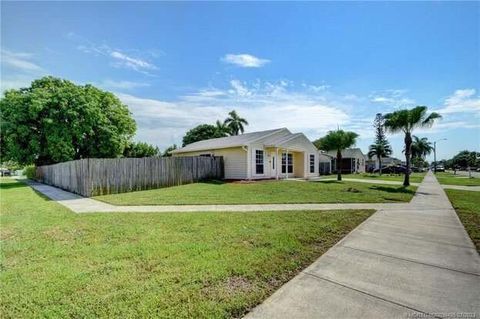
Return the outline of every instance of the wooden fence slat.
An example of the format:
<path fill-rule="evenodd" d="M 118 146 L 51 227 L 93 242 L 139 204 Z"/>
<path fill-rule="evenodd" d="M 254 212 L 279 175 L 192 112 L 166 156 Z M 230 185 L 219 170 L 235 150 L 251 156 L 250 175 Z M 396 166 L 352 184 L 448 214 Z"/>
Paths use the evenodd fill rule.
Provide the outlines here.
<path fill-rule="evenodd" d="M 146 158 L 84 159 L 37 167 L 36 172 L 36 179 L 46 184 L 52 185 L 87 197 L 97 195 L 118 193 L 179 185 L 196 182 L 207 179 L 222 179 L 224 175 L 224 165 L 222 157 L 152 157 Z"/>

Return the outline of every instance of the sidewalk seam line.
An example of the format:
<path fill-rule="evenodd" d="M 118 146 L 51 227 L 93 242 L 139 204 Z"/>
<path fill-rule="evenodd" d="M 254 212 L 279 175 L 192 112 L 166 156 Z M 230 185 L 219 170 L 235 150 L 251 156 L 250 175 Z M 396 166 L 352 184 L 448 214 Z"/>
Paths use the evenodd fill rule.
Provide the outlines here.
<path fill-rule="evenodd" d="M 446 245 L 463 248 L 468 249 L 476 250 L 476 248 L 463 245 L 452 244 L 450 243 L 439 241 L 435 241 L 427 239 L 421 238 L 415 238 L 414 235 L 408 236 L 405 235 L 401 233 L 396 233 L 395 235 L 399 237 L 413 240 L 424 241 L 437 244 L 441 244 Z M 365 229 L 359 229 L 366 232 L 370 232 L 380 234 L 392 234 L 388 232 L 376 231 Z M 364 234 L 365 236 L 370 236 L 368 235 L 368 234 Z M 369 237 L 372 237 L 376 238 L 378 237 L 372 236 Z"/>
<path fill-rule="evenodd" d="M 357 288 L 351 287 L 345 284 L 340 283 L 331 279 L 325 278 L 321 276 L 311 273 L 307 272 L 303 272 L 306 274 L 315 278 L 326 281 L 339 286 L 364 294 L 369 296 L 383 301 L 389 303 L 421 313 L 431 316 L 431 314 L 427 312 L 420 310 L 414 308 L 407 305 L 402 304 L 398 302 L 390 300 L 387 299 L 373 294 L 362 290 Z M 439 318 L 441 319 L 441 317 L 433 316 L 435 318 Z"/>
<path fill-rule="evenodd" d="M 456 269 L 445 267 L 438 265 L 421 262 L 417 260 L 409 259 L 398 257 L 391 255 L 384 254 L 373 251 L 355 248 L 344 245 L 342 247 L 367 253 L 395 259 L 401 260 L 409 262 L 437 268 L 452 271 L 461 273 L 474 276 L 480 277 L 480 274 L 473 273 Z"/>

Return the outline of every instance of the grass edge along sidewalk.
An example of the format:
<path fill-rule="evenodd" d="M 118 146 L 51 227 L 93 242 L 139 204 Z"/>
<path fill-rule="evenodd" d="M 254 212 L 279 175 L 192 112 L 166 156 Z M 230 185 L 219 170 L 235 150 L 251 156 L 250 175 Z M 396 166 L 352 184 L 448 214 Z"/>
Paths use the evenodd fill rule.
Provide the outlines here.
<path fill-rule="evenodd" d="M 445 190 L 445 191 L 455 210 L 466 230 L 476 247 L 478 252 L 480 253 L 480 192 L 471 192 L 459 190 Z"/>
<path fill-rule="evenodd" d="M 417 187 L 413 186 L 406 188 L 400 185 L 371 185 L 363 183 L 328 181 L 305 182 L 281 180 L 283 181 L 228 182 L 216 181 L 192 184 L 127 193 L 99 196 L 93 197 L 93 199 L 116 205 L 130 206 L 135 205 L 192 205 L 215 204 L 256 204 L 331 203 L 384 203 L 409 202 L 415 193 Z"/>
<path fill-rule="evenodd" d="M 78 215 L 39 194 L 26 185 L 13 180 L 1 179 L 1 236 L 2 240 L 0 310 L 4 318 L 40 316 L 61 317 L 206 317 L 213 318 L 240 317 L 317 258 L 372 214 L 374 210 L 273 212 L 245 213 L 125 214 L 119 213 Z"/>

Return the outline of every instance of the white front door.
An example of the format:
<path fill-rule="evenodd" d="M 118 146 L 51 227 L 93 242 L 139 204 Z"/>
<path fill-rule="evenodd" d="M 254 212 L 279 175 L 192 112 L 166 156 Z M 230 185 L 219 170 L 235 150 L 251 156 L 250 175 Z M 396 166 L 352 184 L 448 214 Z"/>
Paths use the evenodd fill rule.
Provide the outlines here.
<path fill-rule="evenodd" d="M 270 154 L 270 177 L 276 177 L 277 163 L 277 159 L 275 151 Z"/>

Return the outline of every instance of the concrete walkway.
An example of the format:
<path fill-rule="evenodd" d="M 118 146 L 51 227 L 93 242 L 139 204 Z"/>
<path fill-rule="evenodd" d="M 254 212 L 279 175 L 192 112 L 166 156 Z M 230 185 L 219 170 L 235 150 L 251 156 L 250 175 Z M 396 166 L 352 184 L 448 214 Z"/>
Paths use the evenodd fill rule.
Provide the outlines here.
<path fill-rule="evenodd" d="M 153 212 L 157 213 L 168 212 L 241 212 L 303 210 L 326 210 L 349 209 L 373 209 L 377 210 L 388 209 L 400 209 L 408 207 L 408 203 L 356 203 L 334 204 L 259 204 L 237 205 L 156 205 L 134 206 L 118 206 L 87 198 L 65 191 L 58 188 L 40 183 L 29 181 L 25 181 L 34 189 L 51 199 L 66 207 L 76 213 L 117 212 L 125 212 L 138 213 Z"/>
<path fill-rule="evenodd" d="M 263 303 L 254 309 L 246 318 L 401 318 L 429 317 L 471 318 L 480 316 L 480 257 L 444 192 L 432 173 L 428 173 L 410 204 L 406 207 L 378 211 L 333 247 L 310 266 L 282 287 Z"/>
<path fill-rule="evenodd" d="M 371 179 L 348 178 L 342 178 L 343 181 L 357 182 L 364 183 L 380 184 L 393 185 L 401 185 L 404 183 L 399 181 L 394 181 Z M 472 186 L 452 185 L 442 184 L 441 187 L 445 189 L 453 189 L 471 191 L 480 191 L 480 186 Z M 310 179 L 310 181 L 332 181 L 337 180 L 334 178 L 320 178 L 316 179 Z M 416 183 L 412 182 L 414 183 L 409 183 L 413 186 L 419 186 L 420 184 L 421 183 Z"/>

